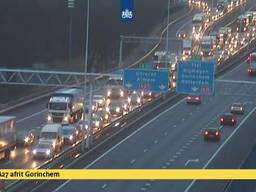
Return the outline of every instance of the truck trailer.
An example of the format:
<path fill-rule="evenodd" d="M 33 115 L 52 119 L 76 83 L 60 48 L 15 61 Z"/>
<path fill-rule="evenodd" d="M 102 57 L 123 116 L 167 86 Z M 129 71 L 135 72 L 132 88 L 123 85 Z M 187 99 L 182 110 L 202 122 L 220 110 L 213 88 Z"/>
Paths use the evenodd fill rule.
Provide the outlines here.
<path fill-rule="evenodd" d="M 11 151 L 14 150 L 14 149 L 16 145 L 16 117 L 12 116 L 0 116 L 0 160 L 8 160 L 10 156 Z"/>

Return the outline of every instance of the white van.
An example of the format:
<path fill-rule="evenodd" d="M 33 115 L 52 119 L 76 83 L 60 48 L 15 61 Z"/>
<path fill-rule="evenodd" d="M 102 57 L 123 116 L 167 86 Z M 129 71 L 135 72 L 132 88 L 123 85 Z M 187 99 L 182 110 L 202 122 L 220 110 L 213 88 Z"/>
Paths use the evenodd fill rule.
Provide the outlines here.
<path fill-rule="evenodd" d="M 39 143 L 51 143 L 56 151 L 60 151 L 64 142 L 62 130 L 62 125 L 60 124 L 47 124 L 42 128 L 39 140 Z"/>

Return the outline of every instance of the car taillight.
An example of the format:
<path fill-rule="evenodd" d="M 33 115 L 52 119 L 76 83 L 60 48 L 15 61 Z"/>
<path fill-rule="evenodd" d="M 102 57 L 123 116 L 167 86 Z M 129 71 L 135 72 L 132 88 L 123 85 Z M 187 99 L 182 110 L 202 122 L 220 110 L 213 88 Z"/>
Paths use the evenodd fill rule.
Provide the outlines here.
<path fill-rule="evenodd" d="M 240 110 L 243 111 L 243 107 L 240 107 Z"/>
<path fill-rule="evenodd" d="M 219 132 L 216 132 L 215 135 L 218 136 L 219 134 Z"/>
<path fill-rule="evenodd" d="M 224 118 L 221 118 L 220 121 L 223 122 L 224 120 Z"/>
<path fill-rule="evenodd" d="M 204 134 L 207 135 L 208 135 L 208 131 L 205 131 Z"/>
<path fill-rule="evenodd" d="M 249 67 L 247 70 L 248 73 L 251 73 L 251 69 Z"/>
<path fill-rule="evenodd" d="M 189 96 L 186 98 L 190 100 L 192 98 Z"/>
<path fill-rule="evenodd" d="M 233 124 L 235 121 L 235 119 L 233 117 L 232 120 Z"/>
<path fill-rule="evenodd" d="M 199 100 L 199 97 L 195 97 L 195 100 Z"/>

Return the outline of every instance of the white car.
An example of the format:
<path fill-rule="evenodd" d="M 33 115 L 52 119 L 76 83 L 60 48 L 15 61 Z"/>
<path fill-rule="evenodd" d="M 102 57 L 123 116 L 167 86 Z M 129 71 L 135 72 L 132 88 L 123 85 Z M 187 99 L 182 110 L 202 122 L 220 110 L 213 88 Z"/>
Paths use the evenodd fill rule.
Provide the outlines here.
<path fill-rule="evenodd" d="M 105 102 L 106 102 L 105 96 L 101 95 L 94 95 L 93 98 L 93 104 L 94 102 L 97 106 L 97 108 L 103 108 L 105 106 Z"/>
<path fill-rule="evenodd" d="M 42 158 L 46 159 L 53 158 L 55 154 L 55 149 L 53 145 L 50 142 L 46 143 L 48 142 L 43 143 L 45 142 L 39 142 L 37 146 L 33 149 L 32 154 L 33 152 L 33 156 L 36 160 L 36 158 Z"/>

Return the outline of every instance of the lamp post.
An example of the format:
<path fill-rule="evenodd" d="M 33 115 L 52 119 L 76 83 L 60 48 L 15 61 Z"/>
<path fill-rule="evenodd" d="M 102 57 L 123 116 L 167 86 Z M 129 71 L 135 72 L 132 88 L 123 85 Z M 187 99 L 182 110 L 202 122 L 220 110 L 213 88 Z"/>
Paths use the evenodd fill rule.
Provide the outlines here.
<path fill-rule="evenodd" d="M 70 10 L 70 14 L 69 29 L 69 38 L 68 53 L 68 64 L 70 67 L 72 60 L 72 36 L 73 20 L 73 10 L 75 6 L 75 0 L 68 0 L 68 9 Z"/>
<path fill-rule="evenodd" d="M 85 53 L 84 70 L 84 97 L 83 110 L 84 112 L 83 117 L 84 127 L 85 125 L 85 121 L 86 103 L 86 96 L 87 90 L 86 92 L 87 86 L 87 76 L 88 58 L 88 53 L 89 35 L 89 14 L 90 8 L 89 10 L 90 0 L 87 0 L 87 6 L 86 23 L 86 31 L 85 48 Z M 86 148 L 89 148 L 90 144 L 91 134 L 91 116 L 90 118 L 91 112 L 91 106 L 89 106 L 89 117 L 87 134 L 86 141 Z M 82 151 L 84 151 L 85 144 L 85 140 L 83 140 L 82 145 Z"/>
<path fill-rule="evenodd" d="M 169 28 L 170 14 L 170 0 L 168 0 L 168 4 L 167 8 L 168 12 L 167 20 L 167 24 L 166 39 L 166 58 L 165 67 L 167 70 L 168 66 L 168 59 L 167 55 L 168 57 L 169 43 L 169 39 L 168 41 L 169 37 Z"/>

